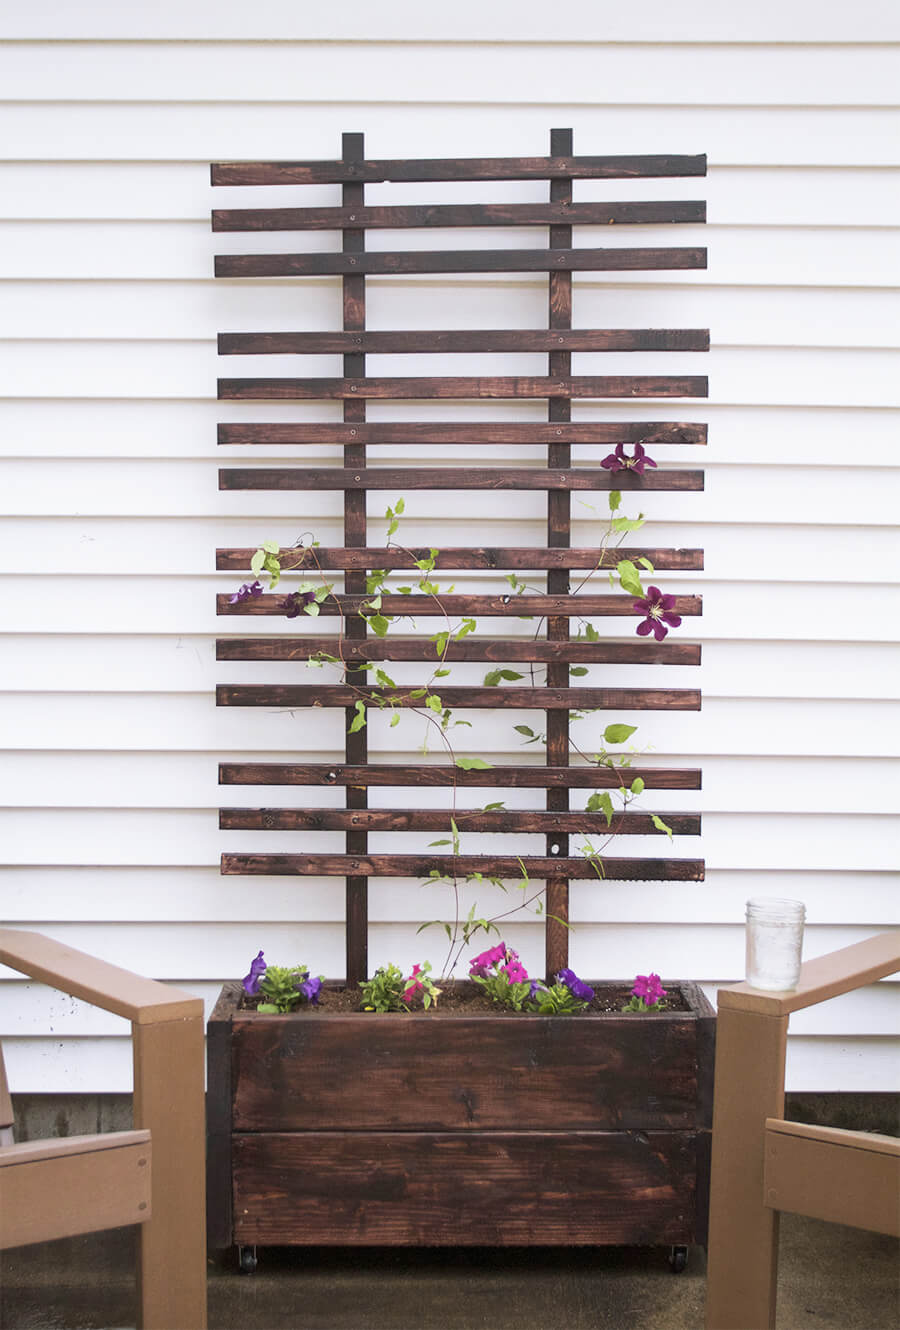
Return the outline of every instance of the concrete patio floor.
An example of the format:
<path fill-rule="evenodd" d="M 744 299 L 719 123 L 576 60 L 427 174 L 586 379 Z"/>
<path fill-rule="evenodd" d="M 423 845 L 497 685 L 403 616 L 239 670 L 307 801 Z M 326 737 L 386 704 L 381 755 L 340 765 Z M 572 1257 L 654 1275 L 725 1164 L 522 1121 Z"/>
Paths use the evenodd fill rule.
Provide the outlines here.
<path fill-rule="evenodd" d="M 663 1250 L 641 1248 L 559 1249 L 280 1249 L 262 1249 L 257 1273 L 241 1277 L 225 1257 L 210 1260 L 210 1330 L 468 1330 L 552 1330 L 703 1330 L 705 1254 L 693 1248 L 686 1272 L 672 1275 Z M 782 1221 L 778 1330 L 898 1330 L 898 1242 L 877 1235 L 786 1215 Z M 97 1330 L 134 1325 L 135 1301 L 130 1231 L 115 1232 L 5 1252 L 0 1269 L 0 1327 L 4 1330 Z"/>

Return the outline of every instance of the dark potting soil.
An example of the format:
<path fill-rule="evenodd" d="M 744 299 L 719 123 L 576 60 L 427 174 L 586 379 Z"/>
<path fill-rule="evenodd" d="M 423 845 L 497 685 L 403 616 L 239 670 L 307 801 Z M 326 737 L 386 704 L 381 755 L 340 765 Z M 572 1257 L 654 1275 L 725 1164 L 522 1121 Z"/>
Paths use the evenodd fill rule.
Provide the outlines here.
<path fill-rule="evenodd" d="M 463 981 L 450 982 L 443 988 L 438 1003 L 425 1011 L 420 1001 L 410 1005 L 410 1012 L 427 1018 L 444 1014 L 506 1016 L 514 1019 L 521 1014 L 492 1001 L 476 985 Z M 300 1010 L 305 1013 L 360 1013 L 364 1008 L 358 988 L 349 988 L 325 983 L 321 989 L 319 1004 L 314 1007 L 303 1006 Z M 576 1019 L 581 1015 L 620 1014 L 631 995 L 630 985 L 596 987 L 594 999 L 583 1012 L 573 1014 Z M 667 1012 L 681 1012 L 691 1010 L 679 987 L 672 987 L 668 992 L 663 1010 Z M 241 993 L 240 1010 L 255 1010 L 263 998 L 250 996 Z"/>

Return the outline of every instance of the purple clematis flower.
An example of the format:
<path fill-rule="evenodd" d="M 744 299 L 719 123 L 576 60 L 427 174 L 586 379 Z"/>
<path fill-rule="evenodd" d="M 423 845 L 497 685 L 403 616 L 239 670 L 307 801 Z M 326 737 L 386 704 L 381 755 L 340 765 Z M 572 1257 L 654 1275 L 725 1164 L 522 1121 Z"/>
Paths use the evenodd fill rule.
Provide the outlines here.
<path fill-rule="evenodd" d="M 629 470 L 642 474 L 647 467 L 656 468 L 657 464 L 646 452 L 642 444 L 638 442 L 634 446 L 634 452 L 633 456 L 626 455 L 623 443 L 618 444 L 614 452 L 601 461 L 600 466 L 615 472 Z"/>
<path fill-rule="evenodd" d="M 314 977 L 297 984 L 298 991 L 302 993 L 311 1005 L 318 1005 L 319 995 L 322 985 L 322 979 L 319 977 Z"/>
<path fill-rule="evenodd" d="M 659 1002 L 667 995 L 667 991 L 662 986 L 660 976 L 654 972 L 649 975 L 637 975 L 632 992 L 634 996 L 643 999 L 647 1006 L 652 1006 Z"/>
<path fill-rule="evenodd" d="M 657 641 L 661 641 L 667 635 L 668 629 L 666 625 L 673 628 L 679 627 L 682 621 L 680 616 L 674 613 L 675 596 L 663 594 L 658 587 L 650 586 L 646 598 L 635 601 L 634 608 L 647 616 L 636 628 L 637 635 L 646 636 L 652 631 Z"/>
<path fill-rule="evenodd" d="M 290 594 L 281 601 L 280 608 L 284 610 L 286 617 L 291 618 L 297 617 L 304 612 L 305 607 L 315 602 L 316 596 L 314 591 L 308 591 L 302 592 L 298 591 Z"/>
<path fill-rule="evenodd" d="M 576 998 L 589 1003 L 594 997 L 594 989 L 579 979 L 573 970 L 566 968 L 557 973 L 556 982 L 565 985 Z"/>
<path fill-rule="evenodd" d="M 229 603 L 234 604 L 241 603 L 250 599 L 255 598 L 263 594 L 264 588 L 257 579 L 253 582 L 244 583 L 236 593 L 232 594 L 229 598 Z"/>
<path fill-rule="evenodd" d="M 259 993 L 259 984 L 267 969 L 263 951 L 259 951 L 258 955 L 252 960 L 249 973 L 242 981 L 244 990 L 248 995 L 252 996 Z"/>

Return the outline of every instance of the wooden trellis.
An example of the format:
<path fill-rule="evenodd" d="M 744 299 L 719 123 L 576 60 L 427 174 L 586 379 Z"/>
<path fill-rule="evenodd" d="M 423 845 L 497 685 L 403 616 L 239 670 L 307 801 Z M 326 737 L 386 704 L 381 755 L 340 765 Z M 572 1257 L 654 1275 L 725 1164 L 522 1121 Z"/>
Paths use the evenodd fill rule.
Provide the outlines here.
<path fill-rule="evenodd" d="M 222 809 L 219 823 L 224 829 L 346 832 L 345 854 L 228 853 L 222 856 L 222 873 L 345 877 L 348 982 L 367 977 L 368 878 L 445 873 L 521 876 L 519 855 L 370 854 L 368 831 L 449 831 L 451 810 L 412 808 L 368 809 L 368 787 L 452 786 L 544 790 L 544 809 L 465 813 L 466 832 L 545 833 L 546 853 L 522 858 L 531 879 L 546 880 L 546 973 L 552 975 L 567 963 L 568 883 L 577 878 L 599 880 L 590 862 L 570 854 L 570 833 L 603 833 L 604 814 L 570 811 L 569 791 L 616 788 L 620 777 L 606 766 L 570 765 L 570 711 L 590 709 L 700 709 L 696 689 L 570 687 L 570 665 L 610 663 L 700 664 L 700 646 L 679 640 L 570 640 L 571 616 L 636 616 L 632 595 L 570 591 L 570 572 L 595 569 L 602 550 L 570 547 L 572 491 L 694 491 L 704 487 L 701 470 L 661 469 L 640 474 L 573 465 L 574 444 L 705 444 L 706 425 L 680 422 L 572 421 L 572 400 L 705 397 L 707 378 L 693 375 L 572 375 L 572 352 L 708 350 L 707 330 L 617 330 L 572 328 L 572 273 L 704 268 L 704 248 L 574 248 L 573 226 L 703 222 L 702 202 L 573 202 L 573 180 L 705 176 L 703 156 L 574 157 L 571 130 L 553 130 L 548 158 L 366 161 L 362 134 L 345 134 L 339 162 L 213 164 L 212 185 L 266 186 L 341 183 L 341 206 L 216 210 L 215 232 L 340 231 L 342 252 L 217 256 L 217 277 L 342 276 L 342 331 L 222 334 L 219 354 L 343 354 L 343 377 L 223 379 L 218 398 L 231 401 L 342 400 L 343 422 L 223 423 L 218 443 L 269 447 L 343 444 L 342 467 L 230 467 L 220 470 L 221 490 L 338 490 L 344 494 L 344 544 L 315 550 L 318 567 L 344 576 L 344 590 L 321 604 L 321 615 L 346 622 L 342 654 L 349 667 L 346 684 L 221 686 L 216 703 L 226 706 L 345 708 L 348 724 L 344 764 L 226 762 L 219 767 L 221 785 L 345 787 L 345 808 Z M 429 553 L 369 547 L 365 495 L 381 490 L 545 490 L 548 499 L 545 547 L 443 547 L 436 569 L 530 571 L 546 578 L 546 594 L 449 594 L 440 596 L 384 594 L 384 615 L 513 617 L 531 614 L 546 621 L 543 638 L 451 638 L 445 661 L 545 664 L 546 687 L 440 687 L 441 700 L 452 708 L 538 708 L 546 711 L 546 764 L 463 770 L 447 764 L 370 764 L 366 729 L 349 733 L 354 701 L 371 693 L 363 666 L 373 661 L 436 661 L 429 637 L 372 636 L 360 614 L 370 569 L 407 569 Z M 366 278 L 378 274 L 524 272 L 549 274 L 549 309 L 546 329 L 369 331 L 366 327 Z M 367 377 L 366 355 L 408 353 L 547 353 L 546 376 Z M 546 180 L 550 199 L 544 203 L 368 205 L 366 183 Z M 366 232 L 371 229 L 549 226 L 547 248 L 367 252 Z M 366 401 L 475 399 L 547 399 L 547 422 L 367 422 Z M 381 444 L 429 446 L 473 443 L 545 450 L 543 467 L 371 466 L 366 449 Z M 335 648 L 336 633 L 226 638 L 216 642 L 220 661 L 297 661 Z M 605 880 L 699 881 L 703 879 L 703 860 L 602 856 Z M 699 570 L 703 565 L 699 549 L 627 548 L 618 557 L 648 558 L 657 570 Z M 650 789 L 700 789 L 700 770 L 636 766 L 628 770 Z M 281 615 L 282 592 L 232 605 L 226 593 L 216 599 L 222 615 Z M 218 570 L 248 570 L 253 549 L 219 549 Z M 651 814 L 629 813 L 616 820 L 620 834 L 648 834 Z M 665 815 L 674 833 L 696 835 L 701 821 L 695 814 Z M 678 596 L 675 611 L 686 617 L 702 613 L 699 596 Z M 409 705 L 410 686 L 398 690 L 398 705 Z"/>

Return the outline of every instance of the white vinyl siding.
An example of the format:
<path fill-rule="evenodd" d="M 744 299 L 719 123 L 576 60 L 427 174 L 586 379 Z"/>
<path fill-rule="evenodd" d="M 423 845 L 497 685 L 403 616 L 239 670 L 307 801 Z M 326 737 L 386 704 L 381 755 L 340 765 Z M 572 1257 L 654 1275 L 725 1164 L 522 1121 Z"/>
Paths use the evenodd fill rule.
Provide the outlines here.
<path fill-rule="evenodd" d="M 340 494 L 219 493 L 219 465 L 299 461 L 300 449 L 216 448 L 217 420 L 339 417 L 338 406 L 216 403 L 216 376 L 340 373 L 338 357 L 216 358 L 216 332 L 339 327 L 338 279 L 214 281 L 214 253 L 335 249 L 334 234 L 211 235 L 209 209 L 335 201 L 335 189 L 210 189 L 210 160 L 338 157 L 342 131 L 365 131 L 368 157 L 543 155 L 551 126 L 573 126 L 576 153 L 708 153 L 709 179 L 576 184 L 576 198 L 708 198 L 708 226 L 579 228 L 576 245 L 708 245 L 709 270 L 575 276 L 575 324 L 605 327 L 711 327 L 710 355 L 575 355 L 574 372 L 708 372 L 710 402 L 577 403 L 578 417 L 709 420 L 709 448 L 659 449 L 659 460 L 706 468 L 705 493 L 625 495 L 625 509 L 648 514 L 647 543 L 705 547 L 705 573 L 658 575 L 666 590 L 703 591 L 705 613 L 680 631 L 704 646 L 703 667 L 597 667 L 585 682 L 703 688 L 701 713 L 627 715 L 660 763 L 703 767 L 702 792 L 645 796 L 646 808 L 703 811 L 703 838 L 676 838 L 674 853 L 708 861 L 704 884 L 574 884 L 572 964 L 592 976 L 621 977 L 649 969 L 702 982 L 708 992 L 743 975 L 743 905 L 749 895 L 793 895 L 808 904 L 807 957 L 900 923 L 897 887 L 900 707 L 897 440 L 899 318 L 898 12 L 881 3 L 640 6 L 575 3 L 564 22 L 533 4 L 346 4 L 340 12 L 274 0 L 248 7 L 165 0 L 151 6 L 40 1 L 0 17 L 0 509 L 0 916 L 200 993 L 210 1005 L 222 980 L 241 975 L 255 951 L 336 975 L 343 969 L 342 882 L 218 877 L 222 850 L 298 848 L 298 836 L 218 832 L 216 807 L 341 802 L 340 790 L 218 788 L 219 760 L 339 760 L 344 742 L 338 713 L 296 716 L 214 708 L 215 682 L 287 680 L 286 666 L 214 662 L 214 636 L 243 626 L 214 616 L 214 594 L 239 580 L 214 573 L 214 548 L 315 531 L 324 543 L 340 541 Z M 115 1091 L 130 1085 L 129 1045 L 121 1023 L 0 970 L 0 1023 L 14 1091 Z M 788 1086 L 798 1091 L 896 1089 L 896 983 L 885 982 L 793 1019 Z M 546 277 L 480 279 L 447 277 L 369 279 L 372 326 L 419 327 L 438 298 L 443 326 L 542 326 L 546 312 Z M 494 495 L 407 493 L 406 539 L 452 544 L 541 542 L 544 500 L 536 493 L 500 524 Z M 413 882 L 377 880 L 370 885 L 370 963 L 440 952 L 414 925 L 444 905 Z M 369 248 L 541 244 L 540 231 L 369 233 Z M 508 742 L 522 715 L 481 719 L 472 750 L 501 761 L 540 759 Z M 394 731 L 372 718 L 370 753 L 415 761 L 419 727 L 408 718 Z M 398 373 L 475 372 L 482 359 L 414 357 L 392 358 Z M 535 970 L 542 964 L 540 924 L 522 920 L 508 934 Z M 433 417 L 499 418 L 496 403 L 432 405 Z M 484 372 L 543 372 L 545 357 L 495 357 Z M 589 544 L 591 515 L 575 494 L 573 544 Z M 372 848 L 411 849 L 431 838 L 377 835 Z M 378 447 L 373 463 L 410 463 L 411 449 Z M 659 840 L 633 837 L 622 853 L 659 852 Z M 485 449 L 432 450 L 427 459 L 485 456 Z M 428 199 L 447 187 L 405 186 L 402 199 Z M 336 451 L 306 449 L 302 464 L 334 463 Z M 285 631 L 281 620 L 253 620 L 254 635 Z M 457 588 L 487 589 L 491 579 L 467 573 Z M 339 834 L 318 834 L 314 848 L 343 848 Z M 370 497 L 373 520 L 396 495 Z M 391 404 L 376 403 L 369 418 L 390 419 Z M 386 372 L 388 358 L 369 357 L 369 373 Z M 503 197 L 535 197 L 517 183 Z"/>

